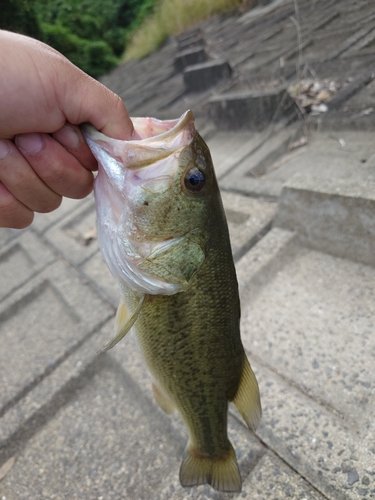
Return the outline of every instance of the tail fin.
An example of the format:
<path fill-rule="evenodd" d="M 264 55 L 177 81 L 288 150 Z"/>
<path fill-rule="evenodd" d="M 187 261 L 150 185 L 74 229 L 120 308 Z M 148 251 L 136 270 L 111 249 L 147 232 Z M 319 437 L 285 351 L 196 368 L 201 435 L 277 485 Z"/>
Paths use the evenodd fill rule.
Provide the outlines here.
<path fill-rule="evenodd" d="M 216 490 L 224 492 L 240 492 L 242 488 L 242 482 L 236 458 L 235 451 L 229 442 L 230 448 L 224 457 L 214 458 L 203 457 L 194 453 L 194 450 L 188 449 L 186 457 L 182 463 L 180 470 L 180 481 L 182 486 L 187 487 L 196 486 L 202 484 L 208 483 Z"/>

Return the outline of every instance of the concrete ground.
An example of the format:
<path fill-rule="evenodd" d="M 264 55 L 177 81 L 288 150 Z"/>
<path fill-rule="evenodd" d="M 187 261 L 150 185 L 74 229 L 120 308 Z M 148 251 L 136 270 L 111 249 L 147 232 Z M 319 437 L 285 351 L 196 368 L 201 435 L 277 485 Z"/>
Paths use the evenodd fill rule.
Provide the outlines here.
<path fill-rule="evenodd" d="M 36 499 L 118 500 L 171 499 L 328 500 L 375 499 L 375 138 L 369 108 L 374 84 L 370 81 L 325 115 L 285 125 L 272 124 L 260 131 L 218 131 L 201 110 L 202 94 L 186 97 L 197 106 L 198 125 L 212 152 L 227 215 L 240 286 L 242 318 L 241 331 L 244 345 L 259 382 L 264 416 L 255 435 L 250 434 L 233 407 L 230 411 L 229 435 L 237 454 L 243 482 L 242 494 L 231 495 L 216 493 L 208 486 L 183 489 L 177 478 L 187 439 L 185 428 L 177 414 L 165 415 L 153 400 L 149 376 L 131 334 L 105 355 L 96 353 L 112 337 L 118 287 L 103 262 L 93 231 L 96 222 L 93 196 L 81 201 L 67 200 L 52 214 L 38 214 L 30 228 L 21 231 L 0 229 L 0 500 Z M 350 29 L 355 21 L 368 37 L 372 32 L 372 2 L 352 2 L 349 26 L 337 26 L 339 48 L 347 47 L 346 61 L 359 46 L 368 63 L 372 46 L 362 48 Z M 251 24 L 254 15 L 277 19 L 267 27 L 277 32 L 280 15 L 268 6 L 234 17 L 243 26 Z M 220 41 L 220 28 L 230 34 L 231 16 L 204 25 L 204 30 Z M 314 12 L 316 25 L 322 24 L 324 12 L 336 22 L 344 19 L 333 15 L 341 2 L 325 2 L 323 12 Z M 149 74 L 164 75 L 157 58 L 172 47 L 168 45 L 149 59 Z M 133 63 L 135 86 L 151 87 L 142 71 L 142 63 Z M 152 97 L 148 113 L 146 101 L 134 106 L 133 114 L 152 114 L 159 95 Z M 264 51 L 246 61 L 248 69 L 272 50 Z M 236 57 L 245 51 L 245 29 Z M 291 2 L 278 2 L 279 9 L 291 9 Z M 290 147 L 299 137 L 304 137 L 301 147 Z M 319 41 L 316 48 L 319 58 L 324 46 Z M 370 25 L 361 24 L 366 13 Z M 116 71 L 113 86 L 121 79 Z M 334 39 L 334 29 L 326 37 Z M 343 0 L 340 7 L 350 8 Z"/>

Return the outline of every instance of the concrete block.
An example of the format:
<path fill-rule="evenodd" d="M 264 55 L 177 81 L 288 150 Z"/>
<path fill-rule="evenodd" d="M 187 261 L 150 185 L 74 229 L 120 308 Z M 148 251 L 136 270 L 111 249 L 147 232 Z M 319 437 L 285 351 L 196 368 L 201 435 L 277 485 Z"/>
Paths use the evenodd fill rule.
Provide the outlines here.
<path fill-rule="evenodd" d="M 44 233 L 44 237 L 72 264 L 78 266 L 97 252 L 98 248 L 97 240 L 95 236 L 96 224 L 96 216 L 94 199 L 90 198 L 80 205 L 79 209 L 71 213 L 50 228 Z"/>
<path fill-rule="evenodd" d="M 227 219 L 230 236 L 233 255 L 235 262 L 254 245 L 270 228 L 276 209 L 276 203 L 258 200 L 232 193 L 222 192 L 223 203 Z"/>
<path fill-rule="evenodd" d="M 271 454 L 267 453 L 261 459 L 253 470 L 243 486 L 242 498 L 254 500 L 283 500 L 289 498 L 293 499 L 314 500 L 324 500 L 324 497 L 304 479 L 281 460 Z"/>
<path fill-rule="evenodd" d="M 227 60 L 217 59 L 215 60 L 187 67 L 184 71 L 184 82 L 187 89 L 192 92 L 200 92 L 214 86 L 222 80 L 230 77 L 232 72 L 231 68 Z"/>
<path fill-rule="evenodd" d="M 180 35 L 177 40 L 178 50 L 180 51 L 195 47 L 201 47 L 205 46 L 206 42 L 203 36 L 201 29 L 197 28 L 199 29 L 191 30 L 186 33 Z"/>
<path fill-rule="evenodd" d="M 228 171 L 227 175 L 222 176 L 219 180 L 220 189 L 228 189 L 252 196 L 259 196 L 271 198 L 278 198 L 282 191 L 283 183 L 277 179 L 269 179 L 267 174 L 274 162 L 284 155 L 291 138 L 293 130 L 289 128 L 282 127 L 280 122 L 280 127 L 276 127 L 259 134 L 259 141 L 257 147 L 241 160 L 237 164 L 234 169 Z"/>
<path fill-rule="evenodd" d="M 290 467 L 307 481 L 317 492 L 317 499 L 320 493 L 325 498 L 332 500 L 358 500 L 367 496 L 374 488 L 374 453 L 370 451 L 371 445 L 365 438 L 361 438 L 353 427 L 325 405 L 321 405 L 310 398 L 307 391 L 299 391 L 292 387 L 289 381 L 285 381 L 284 375 L 279 376 L 256 363 L 252 362 L 260 385 L 263 411 L 263 417 L 256 434 L 265 443 Z M 304 496 L 298 497 L 291 496 L 290 498 L 304 498 Z M 294 380 L 299 380 L 298 374 Z M 269 498 L 267 495 L 260 498 Z"/>
<path fill-rule="evenodd" d="M 203 47 L 194 47 L 178 52 L 174 61 L 174 66 L 177 71 L 181 71 L 185 68 L 189 66 L 205 62 L 208 58 L 208 55 Z"/>
<path fill-rule="evenodd" d="M 17 237 L 25 231 L 24 229 L 16 230 L 18 229 L 6 228 L 2 228 L 1 226 L 0 231 L 0 245 L 4 244 L 11 239 Z"/>
<path fill-rule="evenodd" d="M 112 275 L 99 250 L 83 264 L 80 269 L 98 291 L 101 294 L 115 307 L 119 304 L 120 293 L 117 281 Z"/>
<path fill-rule="evenodd" d="M 211 97 L 209 103 L 209 113 L 211 118 L 219 129 L 226 130 L 236 130 L 241 129 L 260 130 L 266 127 L 272 122 L 276 122 L 282 119 L 296 117 L 296 110 L 294 102 L 284 88 L 279 87 L 260 91 L 249 91 L 233 93 L 221 94 Z"/>
<path fill-rule="evenodd" d="M 15 465 L 2 482 L 2 493 L 9 500 L 20 498 L 68 498 L 74 500 L 89 498 L 101 498 L 111 500 L 126 498 L 137 500 L 152 499 L 179 499 L 218 498 L 218 494 L 207 486 L 185 489 L 179 485 L 178 474 L 187 440 L 187 435 L 181 420 L 176 414 L 166 416 L 151 398 L 150 382 L 133 337 L 129 336 L 113 350 L 94 361 L 72 388 L 73 394 L 65 394 L 65 399 L 61 396 L 59 411 L 51 412 L 45 426 L 36 433 L 19 449 Z M 265 452 L 263 445 L 236 419 L 229 416 L 229 434 L 237 453 L 242 476 L 245 480 Z"/>
<path fill-rule="evenodd" d="M 58 222 L 69 214 L 78 209 L 86 203 L 88 199 L 93 199 L 93 195 L 91 195 L 84 200 L 80 200 L 65 198 L 63 198 L 62 202 L 59 208 L 49 213 L 35 213 L 34 218 L 32 225 L 33 229 L 40 233 L 43 233 L 54 224 Z"/>
<path fill-rule="evenodd" d="M 249 355 L 259 382 L 263 409 L 263 418 L 257 433 L 274 451 L 327 498 L 338 499 L 358 499 L 375 488 L 374 451 L 375 425 L 373 421 L 375 405 L 372 393 L 375 383 L 372 367 L 375 343 L 371 332 L 375 323 L 375 272 L 374 268 L 303 248 L 292 233 L 275 228 L 239 261 L 236 267 L 241 291 L 241 330 L 244 346 Z"/>
<path fill-rule="evenodd" d="M 198 128 L 200 134 L 205 139 L 210 150 L 217 178 L 220 179 L 230 172 L 245 158 L 258 148 L 261 144 L 264 136 L 260 133 L 251 133 L 247 131 L 239 131 L 229 137 L 227 132 L 215 130 L 215 134 L 210 137 L 206 141 L 204 134 L 200 128 Z"/>
<path fill-rule="evenodd" d="M 7 297 L 14 290 L 18 288 L 29 279 L 40 271 L 57 257 L 52 252 L 35 234 L 29 230 L 21 233 L 21 235 L 13 239 L 7 244 L 2 246 L 0 254 L 0 274 L 1 278 L 0 285 L 0 301 Z"/>
<path fill-rule="evenodd" d="M 335 255 L 375 266 L 375 182 L 357 182 L 353 181 L 320 179 L 296 175 L 285 184 L 281 196 L 275 221 L 275 226 L 295 231 L 298 233 L 301 242 L 310 247 Z"/>
<path fill-rule="evenodd" d="M 58 262 L 43 271 L 1 303 L 0 308 L 0 413 L 6 412 L 43 380 L 101 324 L 113 314 L 113 308 L 98 297 L 87 284 L 83 284 L 72 269 Z"/>

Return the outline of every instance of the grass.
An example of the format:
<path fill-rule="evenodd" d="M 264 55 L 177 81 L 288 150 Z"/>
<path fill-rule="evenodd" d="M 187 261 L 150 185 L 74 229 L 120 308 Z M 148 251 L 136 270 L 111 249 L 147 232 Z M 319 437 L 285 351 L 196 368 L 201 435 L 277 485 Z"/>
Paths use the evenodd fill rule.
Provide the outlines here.
<path fill-rule="evenodd" d="M 133 35 L 128 45 L 125 55 L 125 60 L 142 58 L 159 48 L 160 46 L 169 35 L 178 35 L 197 22 L 205 19 L 216 12 L 224 12 L 236 8 L 242 4 L 247 3 L 246 0 L 160 0 L 153 14 L 145 20 L 138 30 Z"/>

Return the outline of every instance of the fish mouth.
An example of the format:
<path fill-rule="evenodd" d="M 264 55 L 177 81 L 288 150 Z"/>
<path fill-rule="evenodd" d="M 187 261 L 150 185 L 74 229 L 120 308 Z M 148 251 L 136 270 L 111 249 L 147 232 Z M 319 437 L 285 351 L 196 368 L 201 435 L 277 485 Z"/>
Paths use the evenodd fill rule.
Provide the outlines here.
<path fill-rule="evenodd" d="M 83 134 L 91 150 L 98 161 L 105 169 L 105 162 L 103 162 L 103 155 L 107 156 L 107 163 L 110 163 L 109 158 L 122 164 L 122 168 L 131 169 L 138 169 L 149 166 L 157 161 L 165 159 L 179 149 L 188 145 L 191 141 L 196 133 L 194 122 L 194 116 L 191 110 L 187 110 L 179 119 L 163 121 L 153 118 L 132 118 L 135 131 L 135 138 L 126 141 L 109 138 L 97 130 L 89 124 L 85 124 L 81 126 Z"/>

